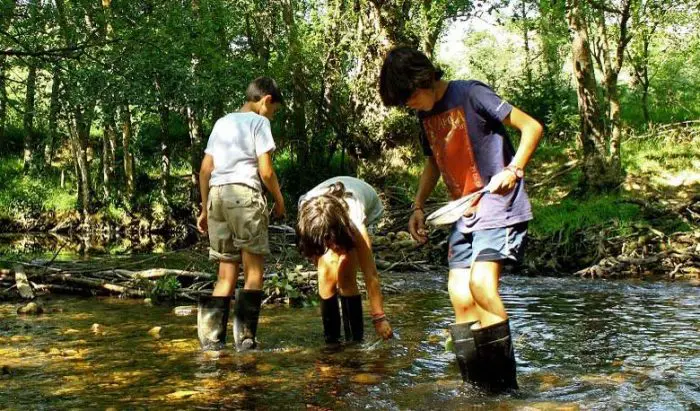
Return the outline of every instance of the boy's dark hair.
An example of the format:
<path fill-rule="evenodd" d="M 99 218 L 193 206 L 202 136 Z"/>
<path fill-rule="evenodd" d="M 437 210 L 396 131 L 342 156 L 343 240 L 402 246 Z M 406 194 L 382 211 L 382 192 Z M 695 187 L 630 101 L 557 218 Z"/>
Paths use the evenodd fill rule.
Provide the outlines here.
<path fill-rule="evenodd" d="M 297 244 L 302 255 L 308 258 L 321 257 L 329 246 L 333 245 L 347 251 L 354 249 L 354 242 L 351 229 L 351 224 L 347 205 L 342 199 L 345 195 L 345 189 L 342 183 L 331 184 L 329 192 L 310 199 L 303 204 L 299 211 L 299 217 L 296 229 L 297 239 Z"/>
<path fill-rule="evenodd" d="M 404 106 L 406 102 L 418 88 L 432 89 L 434 82 L 441 79 L 444 71 L 435 67 L 425 54 L 412 47 L 400 46 L 393 49 L 386 55 L 381 69 L 379 83 L 379 90 L 382 101 L 387 106 Z"/>
<path fill-rule="evenodd" d="M 257 102 L 266 95 L 271 95 L 271 103 L 282 103 L 283 99 L 280 91 L 275 80 L 269 77 L 262 76 L 255 79 L 248 85 L 246 92 L 246 100 L 252 102 Z"/>

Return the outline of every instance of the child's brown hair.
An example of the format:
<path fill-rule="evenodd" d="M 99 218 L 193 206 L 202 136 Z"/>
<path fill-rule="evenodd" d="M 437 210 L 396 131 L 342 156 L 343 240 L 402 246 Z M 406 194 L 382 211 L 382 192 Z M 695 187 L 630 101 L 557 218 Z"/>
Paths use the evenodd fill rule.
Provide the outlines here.
<path fill-rule="evenodd" d="M 354 244 L 347 204 L 342 200 L 345 196 L 345 186 L 339 182 L 331 185 L 328 192 L 308 200 L 300 208 L 298 221 L 296 229 L 298 246 L 302 255 L 308 258 L 318 257 L 324 254 L 329 246 L 334 246 L 348 251 L 354 249 Z"/>

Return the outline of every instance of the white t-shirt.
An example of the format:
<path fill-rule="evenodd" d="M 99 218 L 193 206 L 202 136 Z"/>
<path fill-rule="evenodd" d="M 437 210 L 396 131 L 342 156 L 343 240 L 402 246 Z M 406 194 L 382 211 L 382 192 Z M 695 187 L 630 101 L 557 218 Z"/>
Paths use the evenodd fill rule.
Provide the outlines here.
<path fill-rule="evenodd" d="M 321 195 L 325 194 L 328 190 L 331 184 L 338 182 L 342 182 L 345 188 L 347 194 L 344 200 L 348 206 L 350 218 L 356 226 L 363 226 L 368 227 L 374 224 L 378 223 L 383 213 L 383 207 L 377 193 L 372 186 L 362 180 L 354 177 L 344 176 L 333 177 L 321 183 L 305 194 L 299 200 L 298 205 L 300 209 L 304 202 Z"/>
<path fill-rule="evenodd" d="M 216 122 L 209 138 L 205 153 L 211 155 L 214 161 L 214 166 L 209 185 L 214 186 L 236 183 L 244 184 L 262 192 L 262 187 L 258 172 L 258 156 L 274 150 L 276 147 L 273 139 L 269 120 L 265 117 L 252 112 L 237 112 L 227 114 Z"/>

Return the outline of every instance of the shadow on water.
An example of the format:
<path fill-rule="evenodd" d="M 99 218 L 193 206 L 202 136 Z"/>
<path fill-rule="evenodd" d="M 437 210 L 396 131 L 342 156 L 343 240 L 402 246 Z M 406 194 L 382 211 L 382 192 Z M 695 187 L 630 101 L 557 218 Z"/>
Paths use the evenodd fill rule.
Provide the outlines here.
<path fill-rule="evenodd" d="M 591 281 L 572 279 L 505 277 L 502 291 L 512 322 L 521 390 L 514 395 L 486 396 L 461 385 L 453 354 L 445 352 L 446 330 L 453 317 L 443 272 L 411 274 L 385 274 L 383 280 L 403 288 L 402 294 L 386 296 L 386 311 L 400 338 L 388 343 L 378 342 L 369 321 L 365 325 L 367 342 L 333 351 L 324 346 L 319 308 L 265 307 L 259 329 L 260 351 L 237 355 L 230 348 L 217 357 L 199 352 L 194 316 L 184 317 L 173 315 L 171 306 L 148 306 L 141 301 L 110 298 L 53 298 L 43 302 L 48 314 L 32 317 L 17 316 L 15 304 L 0 303 L 0 409 L 120 408 L 283 409 L 462 409 L 470 407 L 636 409 L 641 408 L 686 409 L 700 406 L 700 289 L 680 284 Z"/>

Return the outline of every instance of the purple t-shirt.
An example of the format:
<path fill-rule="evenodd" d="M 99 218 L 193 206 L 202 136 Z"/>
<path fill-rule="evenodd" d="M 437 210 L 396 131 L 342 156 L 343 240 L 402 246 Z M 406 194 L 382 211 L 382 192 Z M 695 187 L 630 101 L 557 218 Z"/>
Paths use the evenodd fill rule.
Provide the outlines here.
<path fill-rule="evenodd" d="M 502 171 L 511 161 L 515 153 L 502 122 L 511 112 L 512 106 L 486 85 L 478 81 L 450 81 L 443 97 L 436 103 L 431 111 L 418 113 L 422 128 L 421 142 L 425 156 L 434 156 L 444 181 L 452 198 L 456 199 L 478 190 L 488 184 L 492 176 Z M 457 221 L 456 228 L 464 233 L 493 228 L 504 227 L 531 220 L 532 216 L 530 203 L 526 193 L 524 180 L 520 180 L 512 191 L 505 195 L 487 193 L 481 199 L 474 213 Z"/>

